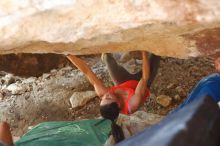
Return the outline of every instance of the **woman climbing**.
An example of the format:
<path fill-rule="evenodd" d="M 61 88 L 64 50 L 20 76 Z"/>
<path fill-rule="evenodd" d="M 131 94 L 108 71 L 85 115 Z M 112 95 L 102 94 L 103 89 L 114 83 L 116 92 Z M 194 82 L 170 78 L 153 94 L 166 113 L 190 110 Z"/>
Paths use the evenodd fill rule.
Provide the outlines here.
<path fill-rule="evenodd" d="M 125 69 L 119 65 L 114 59 L 111 54 L 102 54 L 102 58 L 104 62 L 107 66 L 110 76 L 114 82 L 115 86 L 110 88 L 104 86 L 103 82 L 97 78 L 97 77 L 91 70 L 85 62 L 73 55 L 68 55 L 67 58 L 79 69 L 84 73 L 94 87 L 97 94 L 101 99 L 100 106 L 100 112 L 103 117 L 112 121 L 112 134 L 116 142 L 116 143 L 124 139 L 124 136 L 122 130 L 115 122 L 119 114 L 120 113 L 128 115 L 136 111 L 143 105 L 147 98 L 150 94 L 149 89 L 152 82 L 156 74 L 159 65 L 160 57 L 152 54 L 150 55 L 150 59 L 148 59 L 148 53 L 144 51 L 142 53 L 143 64 L 142 62 L 142 71 L 135 74 L 131 74 Z"/>

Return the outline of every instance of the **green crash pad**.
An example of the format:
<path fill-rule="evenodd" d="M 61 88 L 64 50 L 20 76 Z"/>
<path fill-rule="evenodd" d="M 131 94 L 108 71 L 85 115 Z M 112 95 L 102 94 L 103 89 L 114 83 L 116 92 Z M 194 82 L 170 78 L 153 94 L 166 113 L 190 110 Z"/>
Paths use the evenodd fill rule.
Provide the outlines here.
<path fill-rule="evenodd" d="M 81 120 L 83 121 L 71 122 L 47 122 L 39 124 L 23 136 L 15 144 L 15 146 L 100 146 L 104 145 L 104 144 L 108 137 L 108 135 L 111 129 L 111 122 L 107 120 L 97 125 L 94 125 L 99 122 L 101 121 L 99 120 Z"/>

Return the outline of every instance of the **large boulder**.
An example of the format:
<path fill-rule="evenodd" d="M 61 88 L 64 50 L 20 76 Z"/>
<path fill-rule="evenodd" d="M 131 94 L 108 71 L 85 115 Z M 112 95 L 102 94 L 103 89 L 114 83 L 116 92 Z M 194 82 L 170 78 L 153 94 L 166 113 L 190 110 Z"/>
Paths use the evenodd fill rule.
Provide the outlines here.
<path fill-rule="evenodd" d="M 190 56 L 196 56 L 212 54 L 219 52 L 220 44 L 220 4 L 218 0 L 198 0 L 194 1 L 188 0 L 167 1 L 161 0 L 78 0 L 47 1 L 41 0 L 25 0 L 21 1 L 13 0 L 0 1 L 0 54 L 17 53 L 54 53 L 65 54 L 69 53 L 76 54 L 92 54 L 104 52 L 129 51 L 134 50 L 147 50 L 163 56 L 169 56 L 181 58 L 186 58 Z"/>

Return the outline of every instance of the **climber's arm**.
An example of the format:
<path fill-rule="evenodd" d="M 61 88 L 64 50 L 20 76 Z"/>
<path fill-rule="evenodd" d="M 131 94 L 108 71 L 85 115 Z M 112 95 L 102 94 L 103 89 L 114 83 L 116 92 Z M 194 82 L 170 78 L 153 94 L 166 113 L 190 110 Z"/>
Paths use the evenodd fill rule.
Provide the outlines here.
<path fill-rule="evenodd" d="M 4 146 L 4 144 L 7 146 L 13 146 L 12 134 L 11 136 L 11 134 L 9 125 L 5 122 L 0 122 L 0 145 L 3 145 Z"/>
<path fill-rule="evenodd" d="M 150 68 L 149 66 L 148 53 L 143 51 L 142 54 L 143 63 L 142 66 L 142 77 L 139 82 L 135 90 L 135 93 L 131 99 L 130 104 L 129 102 L 130 108 L 130 112 L 132 113 L 138 110 L 141 105 L 143 104 L 143 99 L 145 95 L 146 97 L 147 83 L 147 82 L 149 78 Z"/>
<path fill-rule="evenodd" d="M 107 92 L 107 88 L 104 86 L 103 82 L 98 79 L 97 77 L 92 71 L 86 63 L 82 60 L 73 55 L 68 55 L 67 58 L 79 69 L 85 74 L 91 84 L 93 85 L 98 96 L 100 97 L 106 93 Z"/>

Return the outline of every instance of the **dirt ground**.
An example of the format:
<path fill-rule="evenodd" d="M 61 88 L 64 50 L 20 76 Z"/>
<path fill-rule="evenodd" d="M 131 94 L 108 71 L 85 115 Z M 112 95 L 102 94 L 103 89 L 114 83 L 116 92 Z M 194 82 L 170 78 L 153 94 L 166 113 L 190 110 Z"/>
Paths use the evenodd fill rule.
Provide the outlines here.
<path fill-rule="evenodd" d="M 67 67 L 51 70 L 49 74 L 48 72 L 39 77 L 35 77 L 23 78 L 12 75 L 11 80 L 6 80 L 7 73 L 1 72 L 0 75 L 1 80 L 0 85 L 0 96 L 0 120 L 6 120 L 12 125 L 13 135 L 20 136 L 26 132 L 29 126 L 32 126 L 45 121 L 68 120 L 74 120 L 95 118 L 99 116 L 99 98 L 97 97 L 89 102 L 84 106 L 76 109 L 72 109 L 70 104 L 69 99 L 73 92 L 78 91 L 82 91 L 93 90 L 93 87 L 88 82 L 83 74 L 76 69 L 66 66 Z M 163 57 L 161 61 L 158 73 L 151 87 L 151 95 L 144 105 L 141 109 L 142 110 L 152 113 L 156 113 L 161 115 L 165 115 L 181 103 L 187 96 L 195 85 L 201 78 L 216 71 L 212 65 L 213 61 L 211 58 L 194 58 L 185 60 Z M 90 56 L 88 57 L 83 57 L 90 66 L 92 66 L 93 70 L 108 86 L 113 85 L 108 75 L 106 67 L 101 61 L 99 56 Z M 172 99 L 171 104 L 166 108 L 161 106 L 156 102 L 155 97 L 159 95 L 169 95 Z M 11 84 L 15 84 L 22 89 L 18 91 L 9 91 L 7 87 Z M 133 65 L 133 70 L 136 70 L 136 66 Z M 129 62 L 126 66 L 133 63 Z"/>
<path fill-rule="evenodd" d="M 187 96 L 191 91 L 198 81 L 202 79 L 202 78 L 215 72 L 215 67 L 214 69 L 213 62 L 214 62 L 212 58 L 208 58 L 202 57 L 204 58 L 193 58 L 186 60 L 177 59 L 171 58 L 162 58 L 159 70 L 157 75 L 151 88 L 151 92 L 155 94 L 156 96 L 161 95 L 167 95 L 173 98 L 171 105 L 166 108 L 159 106 L 155 101 L 154 95 L 153 97 L 152 95 L 150 99 L 146 104 L 145 109 L 146 111 L 160 114 L 165 115 L 171 110 L 179 105 Z M 179 98 L 174 98 L 176 97 L 181 97 Z"/>

